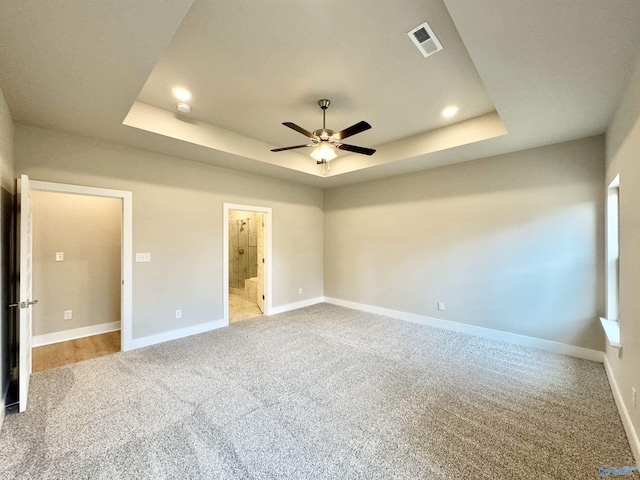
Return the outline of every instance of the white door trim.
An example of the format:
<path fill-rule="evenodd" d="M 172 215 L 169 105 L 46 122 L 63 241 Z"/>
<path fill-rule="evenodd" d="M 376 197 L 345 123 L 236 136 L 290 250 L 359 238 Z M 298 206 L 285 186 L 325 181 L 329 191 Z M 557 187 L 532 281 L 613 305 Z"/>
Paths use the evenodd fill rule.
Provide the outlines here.
<path fill-rule="evenodd" d="M 53 192 L 122 199 L 122 223 L 121 240 L 122 254 L 121 269 L 122 275 L 121 298 L 121 351 L 127 351 L 133 349 L 132 326 L 132 266 L 133 258 L 132 235 L 132 191 L 127 191 L 110 189 L 31 180 L 31 188 L 35 191 Z"/>
<path fill-rule="evenodd" d="M 264 310 L 264 315 L 269 315 L 272 309 L 272 300 L 273 296 L 272 287 L 272 208 L 229 203 L 223 203 L 223 210 L 223 307 L 224 322 L 229 325 L 229 214 L 230 210 L 235 210 L 265 213 L 264 249 L 265 257 L 265 269 L 264 292 L 265 297 Z"/>

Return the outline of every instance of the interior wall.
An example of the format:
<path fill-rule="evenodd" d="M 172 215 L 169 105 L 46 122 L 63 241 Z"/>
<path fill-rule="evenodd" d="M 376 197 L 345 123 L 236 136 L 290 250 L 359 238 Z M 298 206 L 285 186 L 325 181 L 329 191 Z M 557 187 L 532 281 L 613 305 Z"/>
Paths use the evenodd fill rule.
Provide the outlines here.
<path fill-rule="evenodd" d="M 640 411 L 634 407 L 631 397 L 631 388 L 640 391 L 640 298 L 638 294 L 640 287 L 640 205 L 640 118 L 640 57 L 639 57 L 631 80 L 607 133 L 607 157 L 606 178 L 602 186 L 603 192 L 616 175 L 620 174 L 619 199 L 619 297 L 620 337 L 623 348 L 621 358 L 617 357 L 617 350 L 607 346 L 606 355 L 626 409 L 629 414 L 635 432 L 640 432 Z M 632 442 L 636 459 L 640 461 L 637 445 Z"/>
<path fill-rule="evenodd" d="M 624 93 L 618 104 L 617 108 L 606 133 L 606 139 L 605 144 L 607 165 L 613 162 L 617 152 L 630 136 L 630 132 L 640 116 L 640 46 L 636 53 L 635 61 L 630 69 L 629 79 Z"/>
<path fill-rule="evenodd" d="M 121 241 L 122 203 L 120 199 L 37 191 L 32 193 L 34 242 L 33 247 L 33 293 L 39 302 L 33 313 L 33 332 L 36 336 L 121 321 Z M 64 261 L 56 261 L 56 252 L 64 253 Z M 64 319 L 64 311 L 72 310 L 72 319 Z"/>
<path fill-rule="evenodd" d="M 375 306 L 588 348 L 603 350 L 603 337 L 597 316 L 604 310 L 603 277 L 604 148 L 602 137 L 594 137 L 370 182 L 325 190 L 324 205 L 325 296 Z M 438 302 L 445 302 L 445 311 L 438 311 Z"/>
<path fill-rule="evenodd" d="M 151 252 L 151 263 L 133 263 L 133 339 L 223 319 L 223 206 L 225 202 L 272 208 L 273 306 L 277 307 L 322 296 L 323 256 L 323 218 L 321 189 L 243 173 L 82 137 L 64 134 L 40 128 L 17 125 L 15 139 L 16 171 L 39 180 L 133 191 L 133 252 Z M 182 318 L 175 319 L 175 309 L 182 309 Z M 298 288 L 303 288 L 304 294 L 298 295 Z"/>
<path fill-rule="evenodd" d="M 10 245 L 11 247 L 13 201 L 15 188 L 14 171 L 14 127 L 10 111 L 3 94 L 0 89 L 0 303 L 0 428 L 4 417 L 4 409 L 9 381 L 10 347 L 10 331 L 11 313 L 8 305 L 12 301 L 11 294 L 9 268 L 11 260 Z"/>

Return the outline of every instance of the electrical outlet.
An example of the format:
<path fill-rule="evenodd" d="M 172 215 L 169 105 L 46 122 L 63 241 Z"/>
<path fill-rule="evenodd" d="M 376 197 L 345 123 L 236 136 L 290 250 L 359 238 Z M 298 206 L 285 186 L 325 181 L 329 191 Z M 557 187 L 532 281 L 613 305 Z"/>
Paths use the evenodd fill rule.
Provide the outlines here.
<path fill-rule="evenodd" d="M 60 262 L 64 261 L 64 252 L 56 252 L 55 255 L 55 260 L 56 262 Z"/>
<path fill-rule="evenodd" d="M 72 319 L 72 310 L 65 310 L 64 313 L 64 320 L 68 320 Z"/>
<path fill-rule="evenodd" d="M 438 302 L 438 309 L 439 311 L 443 311 L 445 310 L 445 306 L 444 302 Z"/>
<path fill-rule="evenodd" d="M 636 408 L 636 390 L 633 386 L 631 390 L 632 391 L 631 398 L 632 405 L 632 409 L 635 410 Z"/>
<path fill-rule="evenodd" d="M 300 287 L 298 293 L 301 294 L 303 293 L 303 289 L 301 288 Z"/>
<path fill-rule="evenodd" d="M 175 314 L 176 318 L 177 319 L 182 318 L 182 311 L 181 309 L 177 309 Z"/>

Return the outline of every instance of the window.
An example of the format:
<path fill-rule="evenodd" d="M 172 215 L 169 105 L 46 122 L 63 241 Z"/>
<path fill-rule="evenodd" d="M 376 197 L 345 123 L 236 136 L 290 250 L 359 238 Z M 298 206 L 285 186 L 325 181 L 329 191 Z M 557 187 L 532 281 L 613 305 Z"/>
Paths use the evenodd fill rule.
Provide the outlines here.
<path fill-rule="evenodd" d="M 619 231 L 620 227 L 619 222 L 619 175 L 617 175 L 609 186 L 607 193 L 606 220 L 606 303 L 606 317 L 610 320 L 619 320 Z"/>
<path fill-rule="evenodd" d="M 619 357 L 620 356 L 622 347 L 620 335 L 619 292 L 620 242 L 619 175 L 617 175 L 608 187 L 606 204 L 606 318 L 600 319 L 608 341 L 611 346 L 617 349 Z"/>

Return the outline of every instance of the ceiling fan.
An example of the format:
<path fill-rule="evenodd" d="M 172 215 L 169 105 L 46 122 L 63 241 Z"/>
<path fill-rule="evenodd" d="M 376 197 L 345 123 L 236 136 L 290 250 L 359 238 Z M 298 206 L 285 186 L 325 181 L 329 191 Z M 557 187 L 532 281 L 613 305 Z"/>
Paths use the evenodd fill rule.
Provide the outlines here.
<path fill-rule="evenodd" d="M 299 126 L 291 122 L 283 122 L 284 125 L 302 134 L 311 139 L 311 143 L 273 149 L 272 152 L 277 152 L 307 147 L 317 147 L 311 155 L 317 162 L 317 164 L 325 164 L 336 157 L 335 148 L 343 150 L 366 155 L 373 155 L 376 150 L 342 143 L 342 140 L 371 128 L 370 124 L 364 121 L 359 122 L 341 131 L 337 132 L 326 128 L 326 111 L 330 104 L 329 99 L 320 99 L 318 103 L 323 113 L 323 128 L 310 132 Z"/>

